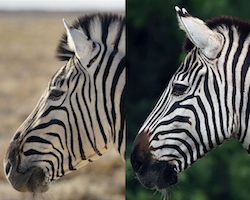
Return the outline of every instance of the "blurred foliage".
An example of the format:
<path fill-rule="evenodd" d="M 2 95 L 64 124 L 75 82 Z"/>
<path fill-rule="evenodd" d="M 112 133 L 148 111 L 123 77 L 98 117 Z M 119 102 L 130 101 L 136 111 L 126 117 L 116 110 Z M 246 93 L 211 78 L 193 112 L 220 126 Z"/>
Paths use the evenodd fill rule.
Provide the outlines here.
<path fill-rule="evenodd" d="M 198 0 L 128 0 L 127 5 L 127 27 L 128 57 L 127 61 L 128 71 L 126 102 L 127 124 L 128 124 L 127 159 L 126 167 L 127 171 L 127 188 L 126 190 L 127 200 L 153 200 L 161 199 L 161 194 L 143 188 L 139 182 L 135 177 L 131 167 L 129 157 L 133 141 L 137 133 L 143 122 L 153 108 L 157 100 L 164 89 L 170 78 L 183 59 L 185 55 L 182 51 L 182 42 L 184 38 L 184 34 L 178 27 L 174 6 L 185 7 L 193 16 L 197 16 L 204 20 L 223 15 L 228 15 L 250 20 L 250 14 L 247 0 L 206 0 L 202 1 Z M 172 187 L 168 192 L 169 199 L 174 200 L 184 200 L 188 199 L 197 200 L 219 200 L 224 199 L 231 200 L 235 199 L 246 200 L 250 200 L 250 185 L 248 184 L 250 176 L 250 159 L 246 152 L 236 140 L 230 140 L 198 161 L 185 171 L 179 174 L 179 183 Z"/>

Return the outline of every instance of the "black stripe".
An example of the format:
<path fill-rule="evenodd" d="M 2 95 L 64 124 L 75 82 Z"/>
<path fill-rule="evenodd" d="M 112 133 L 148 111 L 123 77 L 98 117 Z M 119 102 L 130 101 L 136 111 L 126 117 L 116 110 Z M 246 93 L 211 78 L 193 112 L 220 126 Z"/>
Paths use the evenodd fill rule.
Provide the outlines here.
<path fill-rule="evenodd" d="M 121 118 L 120 122 L 121 126 L 118 134 L 118 152 L 121 153 L 120 151 L 121 151 L 122 142 L 125 140 L 125 141 L 126 142 L 126 138 L 124 138 L 124 131 L 126 131 L 125 128 L 125 105 L 124 107 L 125 103 L 125 100 L 124 95 L 125 91 L 124 89 L 121 97 L 121 101 L 120 108 Z M 127 144 L 125 143 L 125 145 Z"/>
<path fill-rule="evenodd" d="M 118 48 L 120 41 L 123 31 L 123 29 L 125 25 L 125 19 L 123 19 L 120 24 L 119 31 L 116 38 L 115 42 L 114 49 L 117 49 L 118 51 Z"/>
<path fill-rule="evenodd" d="M 244 62 L 241 69 L 241 79 L 240 92 L 241 96 L 239 110 L 240 115 L 239 116 L 239 120 L 241 123 L 245 123 L 246 128 L 245 129 L 243 135 L 244 135 L 244 139 L 240 141 L 243 143 L 246 135 L 248 123 L 248 120 L 244 122 L 244 120 L 242 118 L 243 112 L 245 112 L 246 118 L 249 114 L 249 112 L 246 112 L 241 109 L 243 109 L 244 91 L 250 90 L 247 87 L 246 90 L 244 86 L 246 81 L 246 75 L 249 68 L 250 58 L 250 44 L 248 47 L 248 51 L 244 60 Z M 242 126 L 240 126 L 240 128 L 238 138 L 239 139 L 241 138 L 242 130 Z"/>
<path fill-rule="evenodd" d="M 243 47 L 244 42 L 242 36 L 243 35 L 240 35 L 239 40 L 238 46 L 236 52 L 235 52 L 232 64 L 232 78 L 233 86 L 232 90 L 233 88 L 232 97 L 232 103 L 233 109 L 235 112 L 236 104 L 235 106 L 236 90 L 236 76 L 237 76 L 239 75 L 235 73 L 237 62 L 238 64 L 239 57 L 241 54 Z"/>
<path fill-rule="evenodd" d="M 216 77 L 214 72 L 212 69 L 213 77 L 213 88 L 215 92 L 216 96 L 216 100 L 214 99 L 218 104 L 218 108 L 217 112 L 219 113 L 219 117 L 220 123 L 219 122 L 220 128 L 220 133 L 218 133 L 217 126 L 217 122 L 215 116 L 215 109 L 213 105 L 213 101 L 211 97 L 209 98 L 208 98 L 210 106 L 211 106 L 212 110 L 212 116 L 214 127 L 215 138 L 216 140 L 217 145 L 221 144 L 219 136 L 219 134 L 222 134 L 224 138 L 225 139 L 226 139 L 226 135 L 224 131 L 223 124 L 223 120 L 221 107 L 220 92 Z"/>
<path fill-rule="evenodd" d="M 55 133 L 49 132 L 45 134 L 52 136 L 57 137 L 59 141 L 62 148 L 63 150 L 64 148 L 60 135 L 57 133 Z"/>
<path fill-rule="evenodd" d="M 111 105 L 112 103 L 111 111 L 113 122 L 113 126 L 115 129 L 116 125 L 116 121 L 115 104 L 115 92 L 117 84 L 123 71 L 125 67 L 125 57 L 123 57 L 120 62 L 114 76 L 112 81 L 111 92 Z M 121 115 L 121 120 L 125 120 L 123 114 L 124 114 L 123 109 L 124 111 L 123 104 L 123 95 L 124 91 L 122 91 L 122 96 L 121 98 L 122 102 L 120 103 L 121 105 L 120 111 Z M 114 142 L 115 144 L 116 138 L 116 134 L 113 135 Z M 122 135 L 121 134 L 121 129 L 123 132 L 123 128 L 122 126 L 120 131 L 119 129 L 119 135 Z M 121 121 L 121 124 L 125 123 Z M 114 130 L 114 133 L 116 133 L 116 130 Z M 121 140 L 119 143 L 122 142 Z M 120 136 L 118 137 L 121 138 Z"/>
<path fill-rule="evenodd" d="M 227 70 L 228 58 L 232 48 L 233 42 L 233 33 L 232 29 L 229 29 L 229 44 L 226 55 L 225 56 L 225 60 L 223 64 L 224 65 L 225 79 L 226 79 L 225 82 L 225 98 L 224 96 L 225 101 L 225 105 L 224 105 L 226 109 L 226 120 L 227 126 L 225 127 L 229 127 L 229 109 L 227 104 L 228 94 L 228 85 L 227 74 Z"/>
<path fill-rule="evenodd" d="M 247 104 L 247 108 L 245 112 L 246 114 L 245 122 L 246 126 L 243 136 L 241 142 L 242 140 L 242 144 L 243 143 L 245 139 L 248 132 L 249 120 L 250 107 L 250 103 L 248 100 Z M 248 90 L 248 99 L 250 99 L 250 90 Z"/>
<path fill-rule="evenodd" d="M 211 139 L 211 132 L 209 124 L 208 115 L 205 107 L 202 101 L 198 95 L 197 98 L 198 105 L 202 112 L 202 114 L 204 118 L 205 122 L 205 123 L 201 125 L 204 126 L 205 126 L 206 130 L 206 132 L 208 140 L 209 148 L 212 149 L 214 147 Z M 201 113 L 200 114 L 201 116 Z"/>
<path fill-rule="evenodd" d="M 74 108 L 72 102 L 72 96 L 74 93 L 78 85 L 79 79 L 80 79 L 80 75 L 78 75 L 74 86 L 72 91 L 71 92 L 69 96 L 69 102 L 71 110 L 72 115 L 73 114 L 75 125 L 77 130 L 77 134 L 79 135 L 80 134 L 77 118 L 77 116 L 74 110 Z M 74 137 L 73 130 L 72 130 L 70 135 L 71 141 L 71 151 L 74 157 L 76 158 L 74 151 Z M 70 121 L 70 118 L 68 118 L 68 121 Z"/>
<path fill-rule="evenodd" d="M 166 144 L 159 147 L 155 148 L 152 148 L 152 150 L 165 149 L 163 148 L 169 149 L 173 149 L 177 151 L 182 157 L 184 160 L 184 169 L 186 169 L 188 165 L 187 162 L 188 157 L 187 156 L 179 146 L 171 144 L 172 145 L 168 144 Z"/>
<path fill-rule="evenodd" d="M 115 48 L 114 48 L 112 53 L 110 55 L 107 62 L 103 76 L 102 86 L 103 96 L 104 106 L 104 110 L 106 114 L 107 119 L 109 124 L 110 129 L 111 127 L 111 131 L 112 137 L 115 133 L 115 127 L 114 120 L 112 124 L 109 114 L 107 102 L 106 91 L 106 83 L 108 76 L 109 75 L 111 66 L 115 56 L 117 54 L 118 50 Z M 113 123 L 113 127 L 112 125 Z"/>
<path fill-rule="evenodd" d="M 100 44 L 96 44 L 99 46 L 99 50 L 95 56 L 90 60 L 86 67 L 89 68 L 92 66 L 92 65 L 96 60 L 99 56 L 101 51 L 101 45 Z"/>

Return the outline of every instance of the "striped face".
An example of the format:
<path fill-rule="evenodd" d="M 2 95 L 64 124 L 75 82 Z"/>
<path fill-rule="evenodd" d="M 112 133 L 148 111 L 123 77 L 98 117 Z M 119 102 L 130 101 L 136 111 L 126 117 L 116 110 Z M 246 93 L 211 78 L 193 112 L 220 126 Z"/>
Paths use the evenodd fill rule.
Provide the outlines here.
<path fill-rule="evenodd" d="M 146 187 L 151 188 L 162 189 L 177 182 L 177 173 L 185 169 L 198 159 L 204 155 L 215 146 L 221 143 L 224 138 L 214 131 L 218 128 L 213 126 L 212 116 L 217 114 L 215 108 L 210 108 L 212 102 L 216 100 L 207 92 L 214 80 L 210 77 L 213 73 L 207 64 L 207 59 L 195 47 L 187 56 L 170 81 L 166 89 L 159 100 L 156 106 L 141 128 L 134 142 L 131 158 L 132 165 L 140 180 Z M 148 177 L 154 177 L 153 180 Z M 208 95 L 210 99 L 207 99 Z"/>
<path fill-rule="evenodd" d="M 89 31 L 89 37 L 77 29 L 70 26 L 64 21 L 67 32 L 66 42 L 62 41 L 61 46 L 65 49 L 59 49 L 60 58 L 70 57 L 66 65 L 59 70 L 51 79 L 47 88 L 38 103 L 35 109 L 17 131 L 11 142 L 5 158 L 5 172 L 8 179 L 15 189 L 21 191 L 44 192 L 48 190 L 50 182 L 57 179 L 70 172 L 75 170 L 84 165 L 97 159 L 111 147 L 115 146 L 120 153 L 123 153 L 124 137 L 124 118 L 121 113 L 122 107 L 122 96 L 125 83 L 125 51 L 121 51 L 125 29 L 118 17 L 105 15 L 104 17 L 99 15 L 87 18 L 86 21 L 82 20 L 97 32 Z M 105 27 L 110 33 L 98 30 Z M 90 39 L 99 35 L 102 40 Z M 107 25 L 101 23 L 101 22 L 109 22 Z M 91 23 L 98 26 L 93 27 Z"/>
<path fill-rule="evenodd" d="M 177 6 L 177 16 L 179 20 L 180 26 L 187 34 L 192 49 L 187 55 L 185 59 L 171 79 L 167 87 L 157 103 L 155 107 L 142 126 L 134 142 L 131 157 L 131 163 L 138 178 L 146 188 L 162 190 L 177 182 L 177 174 L 184 170 L 201 157 L 230 137 L 237 132 L 237 119 L 235 116 L 235 111 L 230 103 L 231 98 L 228 98 L 229 93 L 234 90 L 231 80 L 232 76 L 225 68 L 231 65 L 225 57 L 229 51 L 231 40 L 228 36 L 229 31 L 226 25 L 219 24 L 217 29 L 211 29 L 202 21 L 189 15 L 185 9 L 180 10 Z M 227 98 L 230 102 L 225 102 Z"/>

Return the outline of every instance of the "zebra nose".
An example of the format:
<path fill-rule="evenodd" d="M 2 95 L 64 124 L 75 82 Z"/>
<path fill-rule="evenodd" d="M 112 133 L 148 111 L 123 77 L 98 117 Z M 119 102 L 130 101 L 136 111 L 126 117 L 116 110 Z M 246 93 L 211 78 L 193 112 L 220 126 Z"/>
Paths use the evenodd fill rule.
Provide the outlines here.
<path fill-rule="evenodd" d="M 177 173 L 174 165 L 170 165 L 167 161 L 159 161 L 153 158 L 153 157 L 150 152 L 149 139 L 149 135 L 145 132 L 141 132 L 136 138 L 133 145 L 131 156 L 131 164 L 135 173 L 139 180 L 146 188 L 153 189 L 157 188 L 158 189 L 163 189 L 177 182 Z"/>
<path fill-rule="evenodd" d="M 149 140 L 149 136 L 147 132 L 145 131 L 138 134 L 134 141 L 131 154 L 131 164 L 133 169 L 136 174 L 136 175 L 143 185 L 148 188 L 153 188 L 156 181 L 157 180 L 151 180 L 151 182 L 147 181 L 145 177 L 148 177 L 149 175 L 148 167 L 151 163 L 155 162 L 150 154 Z"/>
<path fill-rule="evenodd" d="M 131 154 L 131 164 L 135 173 L 139 173 L 139 172 L 144 166 L 145 164 L 146 166 L 146 163 L 142 157 L 138 154 L 139 150 L 138 152 L 138 147 L 134 148 Z"/>
<path fill-rule="evenodd" d="M 18 158 L 18 157 L 16 153 L 16 147 L 15 142 L 12 142 L 9 147 L 5 155 L 4 163 L 5 173 L 7 178 L 11 173 L 12 169 L 15 168 L 16 165 L 18 161 L 17 162 Z"/>
<path fill-rule="evenodd" d="M 20 159 L 18 155 L 18 149 L 19 149 L 16 143 L 12 142 L 9 147 L 5 156 L 4 164 L 5 172 L 6 177 L 10 184 L 17 190 L 21 192 L 25 192 L 27 191 L 34 192 L 38 192 L 40 193 L 45 192 L 49 189 L 50 183 L 48 168 L 42 167 L 44 166 L 39 166 L 34 162 L 27 162 L 22 167 L 20 164 Z"/>
<path fill-rule="evenodd" d="M 131 156 L 131 162 L 133 169 L 136 173 L 150 160 L 149 140 L 149 137 L 147 133 L 148 132 L 143 132 L 138 134 L 134 141 Z"/>
<path fill-rule="evenodd" d="M 5 172 L 6 176 L 8 176 L 11 168 L 11 165 L 8 161 L 5 166 Z"/>
<path fill-rule="evenodd" d="M 6 177 L 8 177 L 10 174 L 13 168 L 15 168 L 16 165 L 18 161 L 18 153 L 17 153 L 19 148 L 19 144 L 18 139 L 21 133 L 22 132 L 17 132 L 14 137 L 12 142 L 11 142 L 7 151 L 5 155 L 4 161 L 4 165 Z"/>

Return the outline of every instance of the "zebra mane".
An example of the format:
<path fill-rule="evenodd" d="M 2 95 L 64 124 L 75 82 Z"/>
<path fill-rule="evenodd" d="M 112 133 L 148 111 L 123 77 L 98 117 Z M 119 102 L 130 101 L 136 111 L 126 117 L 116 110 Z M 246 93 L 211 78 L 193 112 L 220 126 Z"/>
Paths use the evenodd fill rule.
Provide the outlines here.
<path fill-rule="evenodd" d="M 246 39 L 246 38 L 250 33 L 250 22 L 245 20 L 240 19 L 235 17 L 225 16 L 221 16 L 223 17 L 212 18 L 214 19 L 208 20 L 206 21 L 206 25 L 211 29 L 216 29 L 219 27 L 225 27 L 229 29 L 234 26 L 237 30 L 242 39 Z M 183 44 L 183 50 L 186 52 L 188 52 L 192 50 L 194 46 L 194 44 L 186 37 Z"/>
<path fill-rule="evenodd" d="M 125 19 L 122 15 L 107 13 L 98 13 L 96 14 L 84 15 L 75 20 L 72 26 L 81 32 L 85 34 L 88 38 L 95 42 L 98 42 L 103 43 L 108 34 L 112 34 L 113 39 L 114 43 L 116 43 L 122 30 L 121 30 L 125 23 Z M 69 46 L 67 42 L 67 34 L 63 33 L 61 40 L 59 42 L 56 52 L 56 56 L 60 61 L 68 60 L 73 56 L 76 54 L 72 51 Z M 114 30 L 114 33 L 110 33 L 110 29 L 113 25 L 117 25 L 117 23 L 121 26 L 117 28 L 121 31 L 118 31 Z"/>

